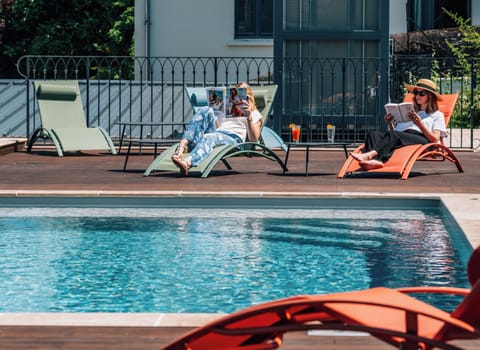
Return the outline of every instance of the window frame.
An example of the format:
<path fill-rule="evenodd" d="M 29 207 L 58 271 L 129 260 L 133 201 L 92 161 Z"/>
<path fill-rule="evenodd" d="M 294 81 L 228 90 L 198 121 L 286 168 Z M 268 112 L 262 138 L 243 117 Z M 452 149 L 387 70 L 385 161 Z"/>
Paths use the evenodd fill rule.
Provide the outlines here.
<path fill-rule="evenodd" d="M 273 38 L 273 20 L 272 23 L 272 27 L 271 32 L 261 32 L 262 24 L 262 9 L 262 5 L 261 0 L 251 0 L 254 4 L 254 8 L 253 12 L 254 20 L 253 24 L 255 29 L 251 32 L 241 32 L 239 26 L 239 14 L 240 0 L 235 0 L 234 5 L 234 14 L 235 18 L 234 31 L 234 35 L 235 39 L 269 39 Z M 271 5 L 272 9 L 271 18 L 273 19 L 274 14 L 273 11 L 273 4 L 274 0 L 265 0 L 273 2 Z"/>

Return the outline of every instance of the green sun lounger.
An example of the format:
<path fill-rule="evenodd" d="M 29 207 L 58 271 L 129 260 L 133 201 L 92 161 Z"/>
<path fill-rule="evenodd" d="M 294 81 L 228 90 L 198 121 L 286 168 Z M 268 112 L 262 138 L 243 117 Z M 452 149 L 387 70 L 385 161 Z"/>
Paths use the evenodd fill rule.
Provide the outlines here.
<path fill-rule="evenodd" d="M 229 158 L 238 156 L 257 157 L 262 157 L 275 162 L 281 167 L 282 171 L 287 171 L 285 164 L 269 146 L 278 147 L 286 151 L 286 147 L 280 137 L 272 130 L 262 126 L 261 138 L 255 142 L 246 142 L 235 145 L 224 145 L 216 147 L 210 155 L 199 165 L 190 169 L 188 173 L 200 173 L 202 177 L 207 177 L 218 162 L 221 161 L 230 171 L 232 168 L 228 162 Z M 267 86 L 252 86 L 257 107 L 262 115 L 265 123 L 272 110 L 273 102 L 277 89 L 277 85 L 269 85 Z M 178 167 L 170 160 L 178 144 L 175 144 L 168 148 L 157 157 L 148 167 L 144 173 L 144 177 L 156 172 L 179 172 Z M 206 92 L 204 87 L 187 87 L 186 91 L 193 108 L 200 106 L 208 105 Z M 265 141 L 268 141 L 268 145 Z"/>
<path fill-rule="evenodd" d="M 64 152 L 73 151 L 81 151 L 90 150 L 109 151 L 113 154 L 117 153 L 110 137 L 106 131 L 100 127 L 88 127 L 86 123 L 78 82 L 63 80 L 61 81 L 35 81 L 34 84 L 38 104 L 41 123 L 41 127 L 36 129 L 30 138 L 28 144 L 27 152 L 31 152 L 33 144 L 39 139 L 50 139 L 56 147 L 58 156 L 63 156 Z"/>

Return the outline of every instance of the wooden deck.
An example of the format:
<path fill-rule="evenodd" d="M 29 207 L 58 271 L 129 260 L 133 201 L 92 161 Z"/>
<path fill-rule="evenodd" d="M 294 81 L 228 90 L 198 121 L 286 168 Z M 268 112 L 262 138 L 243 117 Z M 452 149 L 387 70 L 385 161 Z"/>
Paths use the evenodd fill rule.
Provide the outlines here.
<path fill-rule="evenodd" d="M 0 330 L 0 349 L 11 350 L 38 350 L 51 349 L 74 350 L 158 350 L 173 340 L 178 338 L 190 328 L 122 327 L 71 326 L 67 327 L 57 326 L 53 327 L 45 326 L 26 326 L 20 327 L 2 326 Z M 310 336 L 303 332 L 286 334 L 281 350 L 367 350 L 393 349 L 389 345 L 369 336 Z M 466 350 L 480 350 L 480 340 L 473 341 L 456 341 L 450 343 Z"/>
<path fill-rule="evenodd" d="M 226 170 L 220 162 L 208 178 L 204 179 L 194 175 L 185 178 L 173 173 L 160 173 L 147 177 L 142 176 L 144 171 L 153 158 L 152 154 L 144 150 L 143 155 L 134 154 L 130 157 L 126 171 L 123 172 L 124 154 L 115 156 L 94 153 L 72 154 L 59 158 L 53 149 L 45 150 L 34 149 L 33 153 L 17 152 L 2 155 L 0 159 L 0 191 L 26 191 L 37 190 L 42 191 L 77 190 L 94 191 L 136 191 L 148 193 L 166 191 L 188 191 L 284 192 L 331 193 L 375 192 L 380 193 L 479 193 L 480 185 L 480 152 L 459 152 L 458 155 L 465 169 L 465 173 L 459 174 L 453 164 L 448 162 L 417 162 L 409 179 L 403 182 L 396 177 L 362 177 L 337 179 L 336 175 L 344 161 L 345 157 L 341 149 L 312 150 L 310 156 L 309 177 L 305 177 L 305 153 L 300 149 L 292 150 L 288 164 L 289 172 L 284 175 L 281 169 L 276 163 L 260 158 L 236 158 L 231 160 L 233 171 Z M 284 158 L 284 152 L 278 152 L 280 156 Z"/>
<path fill-rule="evenodd" d="M 343 149 L 311 151 L 310 164 L 310 176 L 304 177 L 305 162 L 304 153 L 300 150 L 292 151 L 289 161 L 289 171 L 286 175 L 273 163 L 263 159 L 232 159 L 233 171 L 226 171 L 220 163 L 207 180 L 196 176 L 185 178 L 169 173 L 145 177 L 141 175 L 153 157 L 148 151 L 140 155 L 131 155 L 126 172 L 122 171 L 124 155 L 73 154 L 57 158 L 55 150 L 36 148 L 31 155 L 21 151 L 0 155 L 0 193 L 4 196 L 63 194 L 89 195 L 124 194 L 164 195 L 174 191 L 182 191 L 183 195 L 191 193 L 221 192 L 232 193 L 300 193 L 334 195 L 393 193 L 417 195 L 422 194 L 471 194 L 475 200 L 480 198 L 480 153 L 468 152 L 458 152 L 459 156 L 465 169 L 465 173 L 459 174 L 453 164 L 443 163 L 421 162 L 416 166 L 410 179 L 403 181 L 396 178 L 362 177 L 337 179 L 336 174 L 344 160 Z M 164 327 L 85 325 L 7 325 L 0 323 L 0 349 L 158 349 L 185 332 L 189 327 Z M 280 349 L 389 349 L 390 347 L 368 336 L 308 336 L 302 332 L 287 335 L 285 345 Z M 454 343 L 466 349 L 480 349 L 480 341 L 466 341 Z"/>

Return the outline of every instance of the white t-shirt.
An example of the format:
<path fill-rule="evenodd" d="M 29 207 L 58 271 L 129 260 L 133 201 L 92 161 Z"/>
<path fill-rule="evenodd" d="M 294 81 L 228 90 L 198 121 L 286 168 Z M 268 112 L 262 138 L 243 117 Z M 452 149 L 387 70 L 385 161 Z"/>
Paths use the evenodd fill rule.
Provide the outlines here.
<path fill-rule="evenodd" d="M 248 121 L 246 117 L 230 117 L 228 118 L 219 118 L 218 121 L 220 125 L 217 129 L 217 131 L 222 131 L 222 130 L 230 132 L 235 134 L 239 136 L 244 143 L 247 139 L 249 140 L 253 140 L 253 138 L 250 134 L 250 129 L 248 126 Z M 251 114 L 253 123 L 257 123 L 258 121 L 262 119 L 262 115 L 258 110 L 254 110 Z"/>
<path fill-rule="evenodd" d="M 423 111 L 416 112 L 422 119 L 423 124 L 425 125 L 428 130 L 432 131 L 437 130 L 441 132 L 441 136 L 442 138 L 447 136 L 447 134 L 444 115 L 443 112 L 439 111 L 429 114 Z M 418 126 L 413 123 L 413 121 L 407 121 L 409 122 L 398 123 L 395 128 L 395 130 L 400 131 L 404 131 L 410 129 L 415 130 L 419 132 L 422 132 Z"/>

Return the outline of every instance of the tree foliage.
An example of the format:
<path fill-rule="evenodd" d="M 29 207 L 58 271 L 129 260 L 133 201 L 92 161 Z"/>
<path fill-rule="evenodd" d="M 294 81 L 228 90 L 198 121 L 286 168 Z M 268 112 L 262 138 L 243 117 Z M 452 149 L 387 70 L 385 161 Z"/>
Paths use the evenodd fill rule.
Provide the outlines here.
<path fill-rule="evenodd" d="M 0 10 L 0 16 L 4 22 L 3 40 L 1 48 L 1 53 L 4 59 L 14 62 L 23 55 L 115 55 L 122 56 L 133 55 L 134 11 L 134 0 L 15 0 Z"/>
<path fill-rule="evenodd" d="M 458 64 L 463 68 L 465 72 L 470 73 L 472 68 L 476 69 L 480 68 L 480 61 L 477 59 L 480 52 L 480 28 L 471 25 L 471 19 L 466 19 L 453 12 L 443 9 L 454 22 L 457 26 L 462 39 L 457 44 L 447 41 L 446 42 L 448 46 L 452 51 L 452 52 L 457 59 Z"/>
<path fill-rule="evenodd" d="M 444 8 L 443 10 L 454 22 L 458 27 L 459 32 L 461 36 L 461 40 L 456 43 L 452 43 L 447 40 L 446 43 L 456 58 L 458 69 L 463 72 L 462 82 L 464 87 L 463 93 L 460 97 L 460 104 L 458 104 L 461 113 L 456 113 L 460 116 L 452 121 L 455 127 L 477 127 L 480 123 L 480 86 L 478 85 L 476 76 L 480 70 L 480 60 L 478 57 L 480 53 L 480 27 L 471 25 L 471 21 L 462 17 L 456 13 L 449 11 Z"/>

